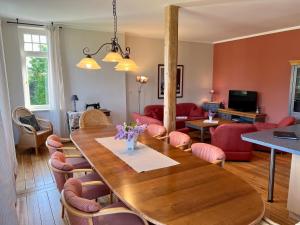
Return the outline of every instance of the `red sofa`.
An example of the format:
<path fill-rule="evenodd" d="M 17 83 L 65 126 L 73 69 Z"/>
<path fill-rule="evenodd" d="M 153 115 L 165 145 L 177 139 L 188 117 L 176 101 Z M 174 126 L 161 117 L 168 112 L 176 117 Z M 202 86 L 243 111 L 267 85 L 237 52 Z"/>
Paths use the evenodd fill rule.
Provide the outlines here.
<path fill-rule="evenodd" d="M 253 147 L 253 143 L 246 142 L 241 139 L 241 134 L 253 132 L 257 131 L 253 124 L 237 123 L 231 124 L 225 124 L 221 125 L 216 128 L 210 128 L 211 138 L 211 144 L 220 148 L 223 150 L 226 156 L 226 160 L 235 161 L 250 161 L 252 156 Z"/>
<path fill-rule="evenodd" d="M 288 116 L 284 118 L 278 123 L 271 123 L 261 122 L 257 122 L 254 124 L 257 130 L 259 131 L 271 129 L 278 128 L 286 127 L 287 126 L 294 125 L 296 122 L 296 118 L 291 116 Z"/>
<path fill-rule="evenodd" d="M 190 120 L 194 120 L 206 118 L 208 113 L 204 111 L 204 110 L 193 103 L 178 103 L 180 104 L 176 104 L 176 118 L 176 129 L 179 130 L 183 131 L 188 130 L 185 126 L 185 122 Z M 138 119 L 141 123 L 148 124 L 158 124 L 163 125 L 164 107 L 163 105 L 149 105 L 144 108 L 144 115 L 142 115 L 138 113 L 133 113 L 132 116 L 134 120 Z"/>

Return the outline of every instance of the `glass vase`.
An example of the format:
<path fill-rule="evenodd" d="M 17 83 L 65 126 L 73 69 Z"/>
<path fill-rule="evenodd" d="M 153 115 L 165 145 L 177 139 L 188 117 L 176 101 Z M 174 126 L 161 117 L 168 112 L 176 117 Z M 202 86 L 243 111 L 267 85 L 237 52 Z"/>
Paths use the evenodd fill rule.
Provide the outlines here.
<path fill-rule="evenodd" d="M 130 151 L 134 151 L 136 148 L 137 143 L 137 139 L 138 137 L 137 136 L 135 137 L 130 140 L 126 140 L 127 150 Z"/>

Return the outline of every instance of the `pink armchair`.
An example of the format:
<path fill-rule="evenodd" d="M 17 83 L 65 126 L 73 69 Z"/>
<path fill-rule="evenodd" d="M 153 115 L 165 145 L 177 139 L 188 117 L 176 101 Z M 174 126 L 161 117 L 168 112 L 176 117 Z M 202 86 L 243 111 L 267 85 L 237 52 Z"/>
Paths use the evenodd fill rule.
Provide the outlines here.
<path fill-rule="evenodd" d="M 102 208 L 99 203 L 85 198 L 83 195 L 83 191 L 84 183 L 77 179 L 71 178 L 65 183 L 64 188 L 61 195 L 61 199 L 63 204 L 66 209 L 69 221 L 71 225 L 98 225 L 102 224 L 125 225 L 148 225 L 147 221 L 136 213 L 130 210 L 121 202 L 115 203 L 108 206 Z"/>
<path fill-rule="evenodd" d="M 227 160 L 236 161 L 250 161 L 252 156 L 253 147 L 251 143 L 242 141 L 241 136 L 242 134 L 257 131 L 253 124 L 232 123 L 234 124 L 225 124 L 221 125 L 216 128 L 210 128 L 211 138 L 211 144 L 220 148 L 224 151 Z"/>
<path fill-rule="evenodd" d="M 283 118 L 278 124 L 274 123 L 269 123 L 257 122 L 254 124 L 257 130 L 259 131 L 271 129 L 284 127 L 289 126 L 295 124 L 296 120 L 295 117 L 290 116 Z"/>

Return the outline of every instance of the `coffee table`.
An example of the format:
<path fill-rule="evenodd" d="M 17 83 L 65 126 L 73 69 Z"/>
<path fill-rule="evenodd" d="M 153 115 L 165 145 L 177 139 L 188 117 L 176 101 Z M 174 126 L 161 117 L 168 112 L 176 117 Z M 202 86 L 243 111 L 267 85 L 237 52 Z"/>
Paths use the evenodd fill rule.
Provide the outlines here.
<path fill-rule="evenodd" d="M 203 122 L 208 119 L 204 119 L 188 121 L 186 123 L 186 127 L 195 129 L 200 131 L 201 133 L 201 137 L 200 135 L 201 142 L 204 142 L 204 130 L 210 127 L 216 127 L 223 124 L 228 124 L 233 123 L 236 121 L 221 119 L 223 118 L 214 118 L 213 121 L 218 121 L 218 123 L 209 123 Z"/>

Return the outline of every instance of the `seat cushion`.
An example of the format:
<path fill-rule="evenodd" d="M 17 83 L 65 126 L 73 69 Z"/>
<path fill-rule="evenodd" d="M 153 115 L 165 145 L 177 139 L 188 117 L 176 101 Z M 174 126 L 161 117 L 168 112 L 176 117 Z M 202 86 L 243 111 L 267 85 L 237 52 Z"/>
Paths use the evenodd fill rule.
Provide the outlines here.
<path fill-rule="evenodd" d="M 93 218 L 94 225 L 144 225 L 144 222 L 137 216 L 133 214 L 123 213 L 119 213 L 117 214 L 102 216 Z M 124 203 L 120 202 L 116 203 L 115 203 L 104 208 L 102 209 L 114 208 L 118 207 L 122 207 L 127 208 Z"/>
<path fill-rule="evenodd" d="M 39 131 L 41 129 L 38 123 L 34 114 L 26 116 L 23 117 L 20 117 L 19 119 L 21 123 L 26 124 L 31 126 L 37 131 Z"/>
<path fill-rule="evenodd" d="M 110 190 L 108 186 L 106 185 L 102 179 L 96 172 L 93 172 L 86 175 L 82 176 L 78 178 L 81 182 L 98 181 L 102 181 L 103 183 L 103 185 L 99 185 L 83 186 L 82 189 L 82 197 L 89 199 L 96 199 L 103 196 L 110 194 Z"/>
<path fill-rule="evenodd" d="M 66 158 L 66 162 L 70 164 L 76 169 L 91 168 L 91 166 L 87 160 L 83 158 Z"/>

